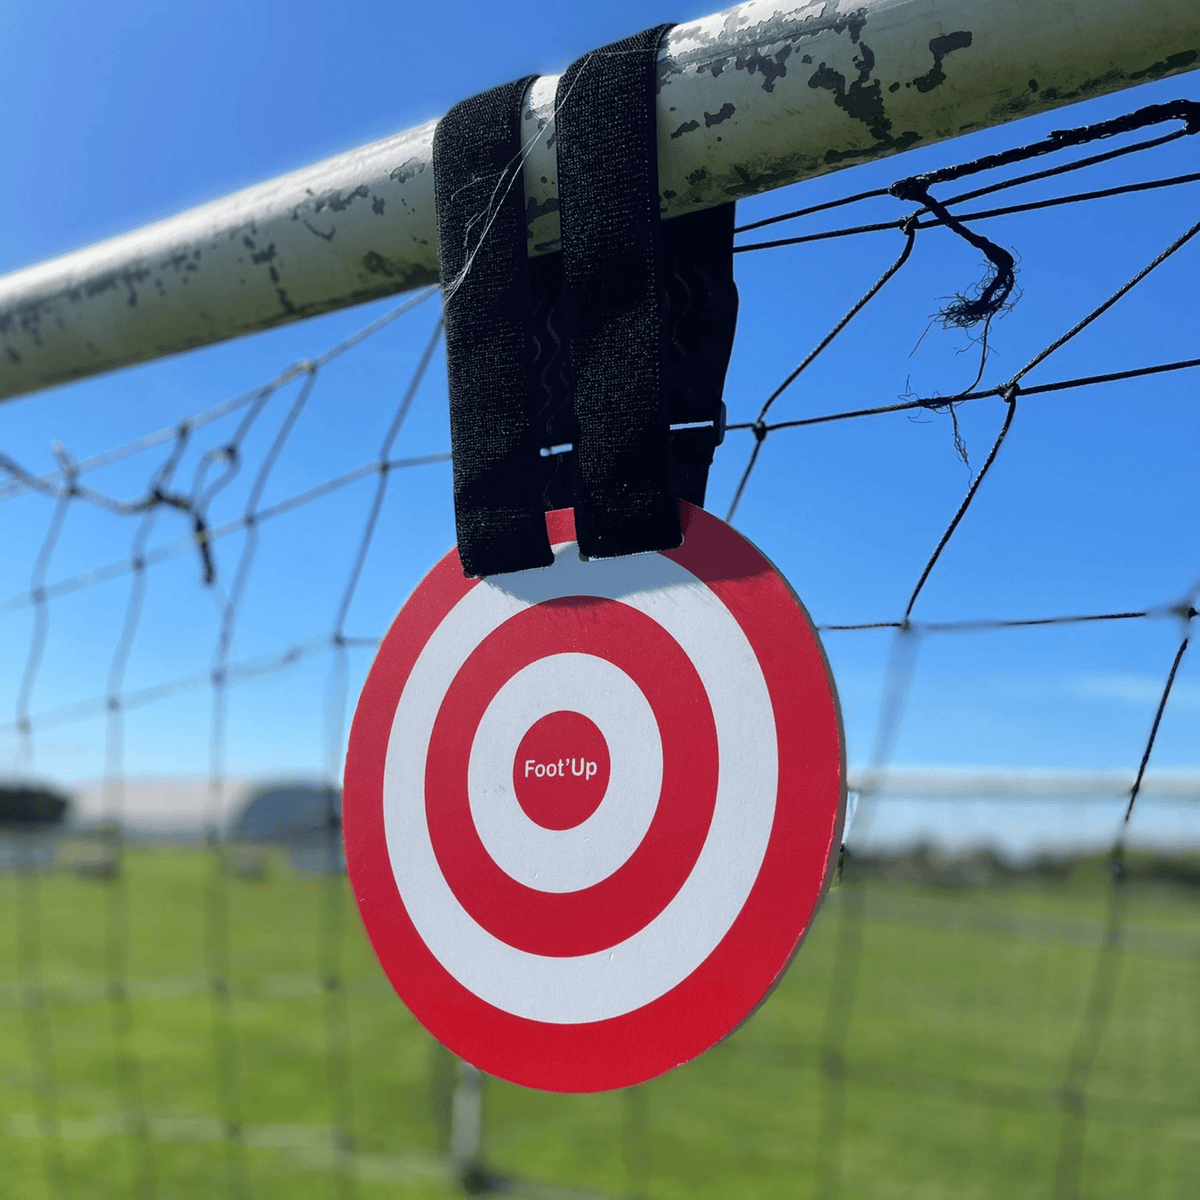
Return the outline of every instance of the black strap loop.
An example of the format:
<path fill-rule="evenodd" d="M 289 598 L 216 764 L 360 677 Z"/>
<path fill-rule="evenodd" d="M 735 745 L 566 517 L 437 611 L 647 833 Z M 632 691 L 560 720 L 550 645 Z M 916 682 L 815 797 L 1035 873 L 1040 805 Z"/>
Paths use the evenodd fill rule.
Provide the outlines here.
<path fill-rule="evenodd" d="M 456 104 L 438 124 L 434 138 L 433 161 L 444 297 L 455 507 L 459 555 L 466 575 L 479 576 L 549 565 L 554 560 L 545 527 L 538 442 L 530 420 L 530 285 L 526 240 L 525 195 L 521 177 L 520 107 L 532 76 Z"/>

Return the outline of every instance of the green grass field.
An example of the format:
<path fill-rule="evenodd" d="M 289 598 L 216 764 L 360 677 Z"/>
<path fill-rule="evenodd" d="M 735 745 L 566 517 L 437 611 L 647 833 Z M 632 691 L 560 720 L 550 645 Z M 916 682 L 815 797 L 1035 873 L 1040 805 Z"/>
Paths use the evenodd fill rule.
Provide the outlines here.
<path fill-rule="evenodd" d="M 840 1161 L 846 1197 L 996 1200 L 1050 1196 L 1063 1117 L 1057 1098 L 1097 957 L 1106 898 L 1102 879 L 954 891 L 881 884 L 865 886 L 861 965 L 845 1053 L 846 1109 Z M 560 1097 L 489 1081 L 485 1098 L 485 1157 L 499 1173 L 585 1192 L 660 1198 L 807 1197 L 813 1193 L 823 1076 L 818 1055 L 844 898 L 834 893 L 780 988 L 744 1028 L 700 1060 L 630 1094 Z M 60 872 L 33 878 L 0 875 L 0 1192 L 8 1200 L 130 1196 L 142 1143 L 127 1134 L 114 1051 L 113 1012 L 104 989 L 106 883 Z M 1110 1022 L 1089 1083 L 1081 1195 L 1090 1198 L 1200 1196 L 1200 892 L 1133 885 L 1129 888 L 1129 931 Z M 325 994 L 318 974 L 323 881 L 297 876 L 279 859 L 265 881 L 230 880 L 225 889 L 231 933 L 229 973 L 246 1165 L 253 1196 L 336 1196 L 348 1161 L 335 1148 L 326 1048 Z M 156 1194 L 182 1200 L 227 1194 L 212 1001 L 205 975 L 205 894 L 213 863 L 200 851 L 138 849 L 128 853 L 130 1049 L 140 1063 Z M 347 895 L 342 956 L 348 1009 L 356 1173 L 362 1198 L 456 1195 L 445 1157 L 444 1082 L 449 1064 L 381 978 Z M 46 1008 L 30 1007 L 24 987 L 32 930 L 39 929 Z M 58 1139 L 43 1137 L 39 1123 L 50 1085 L 61 1125 Z M 59 1192 L 47 1184 L 46 1163 L 61 1170 Z"/>

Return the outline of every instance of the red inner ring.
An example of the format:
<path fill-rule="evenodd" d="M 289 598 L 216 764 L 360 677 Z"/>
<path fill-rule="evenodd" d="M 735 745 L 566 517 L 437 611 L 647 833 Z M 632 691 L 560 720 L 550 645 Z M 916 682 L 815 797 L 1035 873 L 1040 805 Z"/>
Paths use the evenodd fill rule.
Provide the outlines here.
<path fill-rule="evenodd" d="M 635 934 L 663 910 L 690 875 L 708 832 L 715 804 L 718 767 L 715 724 L 702 681 L 681 647 L 655 621 L 628 605 L 597 597 L 566 597 L 530 607 L 497 627 L 469 656 L 447 690 L 432 729 L 426 765 L 426 812 L 432 845 L 443 875 L 458 900 L 479 925 L 514 948 L 545 956 L 577 956 L 606 949 Z M 595 885 L 574 892 L 554 893 L 535 890 L 515 881 L 493 861 L 480 840 L 470 809 L 467 782 L 470 748 L 483 713 L 501 686 L 533 659 L 570 651 L 602 657 L 627 674 L 641 689 L 655 715 L 662 745 L 663 781 L 656 812 L 641 843 L 621 867 Z"/>

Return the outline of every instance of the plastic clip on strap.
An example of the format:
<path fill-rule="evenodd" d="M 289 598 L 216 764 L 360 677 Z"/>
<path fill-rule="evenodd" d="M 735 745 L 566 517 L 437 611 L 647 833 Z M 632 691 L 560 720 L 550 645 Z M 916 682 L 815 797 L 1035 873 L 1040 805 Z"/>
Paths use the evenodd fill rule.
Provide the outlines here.
<path fill-rule="evenodd" d="M 520 109 L 531 76 L 456 104 L 436 126 L 433 159 L 444 295 L 455 508 L 459 555 L 466 575 L 480 576 L 549 565 L 554 560 L 545 527 L 538 445 L 530 419 L 529 276 L 526 242 L 525 193 L 521 178 Z"/>

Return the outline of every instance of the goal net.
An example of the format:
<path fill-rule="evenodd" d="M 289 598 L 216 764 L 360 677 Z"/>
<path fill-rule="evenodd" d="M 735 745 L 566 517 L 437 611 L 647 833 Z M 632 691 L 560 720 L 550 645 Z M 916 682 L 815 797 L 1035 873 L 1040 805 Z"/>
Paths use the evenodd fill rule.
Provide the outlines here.
<path fill-rule="evenodd" d="M 410 590 L 453 541 L 445 373 L 435 288 L 0 405 L 0 501 L 4 515 L 0 850 L 0 1139 L 11 1196 L 443 1195 L 459 1187 L 533 1195 L 1000 1195 L 1181 1196 L 1200 1187 L 1196 1090 L 1200 779 L 1195 733 L 1200 687 L 1189 646 L 1200 583 L 1196 536 L 1196 149 L 1200 102 L 1170 81 L 740 202 L 736 265 L 742 310 L 726 394 L 730 423 L 709 479 L 709 504 L 761 547 L 791 581 L 821 630 L 842 702 L 854 808 L 839 884 L 780 989 L 743 1029 L 696 1063 L 629 1093 L 564 1099 L 472 1078 L 437 1049 L 392 994 L 365 944 L 342 871 L 338 792 L 349 715 L 379 639 Z"/>

